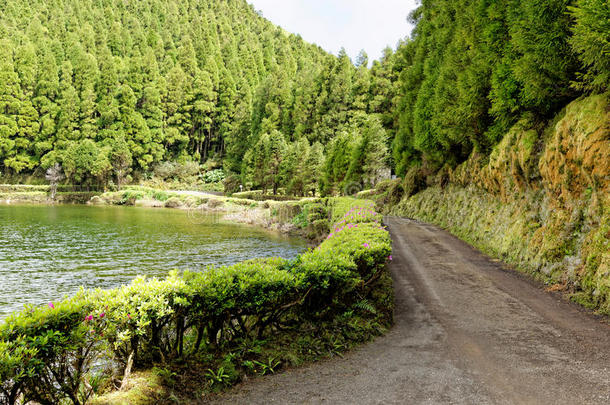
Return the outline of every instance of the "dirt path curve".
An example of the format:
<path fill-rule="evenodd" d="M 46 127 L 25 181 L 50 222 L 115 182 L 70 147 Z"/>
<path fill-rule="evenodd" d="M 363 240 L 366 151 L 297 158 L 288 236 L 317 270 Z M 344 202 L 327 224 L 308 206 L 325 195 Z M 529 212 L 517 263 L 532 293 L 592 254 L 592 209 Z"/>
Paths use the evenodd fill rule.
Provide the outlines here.
<path fill-rule="evenodd" d="M 610 326 L 557 297 L 545 292 L 524 277 L 491 260 L 463 242 L 436 227 L 405 219 L 386 218 L 394 243 L 393 261 L 390 266 L 396 289 L 395 327 L 384 336 L 351 352 L 342 359 L 336 358 L 242 384 L 230 392 L 217 399 L 215 403 L 240 404 L 480 404 L 610 404 Z"/>

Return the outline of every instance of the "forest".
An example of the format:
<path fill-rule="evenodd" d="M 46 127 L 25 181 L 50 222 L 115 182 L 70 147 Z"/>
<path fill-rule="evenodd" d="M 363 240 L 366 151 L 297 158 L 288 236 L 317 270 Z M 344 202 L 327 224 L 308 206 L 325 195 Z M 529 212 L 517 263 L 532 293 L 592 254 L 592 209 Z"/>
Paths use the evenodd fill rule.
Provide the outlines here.
<path fill-rule="evenodd" d="M 605 0 L 472 0 L 444 1 L 424 0 L 409 17 L 416 29 L 393 49 L 387 48 L 382 59 L 370 64 L 364 52 L 353 62 L 343 50 L 337 57 L 270 23 L 244 0 L 31 0 L 6 0 L 0 6 L 0 174 L 8 179 L 43 178 L 46 169 L 60 163 L 69 184 L 89 184 L 106 187 L 148 177 L 167 162 L 198 164 L 205 170 L 222 169 L 226 191 L 237 191 L 240 184 L 267 192 L 306 195 L 351 193 L 350 184 L 365 189 L 393 172 L 402 177 L 411 166 L 424 166 L 432 170 L 461 163 L 473 152 L 487 154 L 517 119 L 545 120 L 581 94 L 607 91 L 610 80 L 610 8 Z"/>

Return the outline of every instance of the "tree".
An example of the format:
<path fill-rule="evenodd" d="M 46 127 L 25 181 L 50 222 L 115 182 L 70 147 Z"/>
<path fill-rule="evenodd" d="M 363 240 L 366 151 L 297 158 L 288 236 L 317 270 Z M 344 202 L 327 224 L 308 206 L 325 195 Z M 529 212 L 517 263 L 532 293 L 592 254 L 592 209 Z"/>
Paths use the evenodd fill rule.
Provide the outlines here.
<path fill-rule="evenodd" d="M 242 172 L 242 176 L 247 182 L 251 182 L 254 187 L 261 187 L 265 194 L 268 186 L 267 177 L 267 163 L 269 158 L 270 142 L 269 134 L 264 133 L 260 136 L 254 147 L 246 152 L 244 159 L 246 163 L 243 167 Z"/>
<path fill-rule="evenodd" d="M 519 6 L 509 11 L 509 17 L 511 44 L 515 52 L 515 57 L 512 68 L 516 78 L 522 86 L 520 101 L 525 108 L 544 114 L 551 112 L 571 98 L 576 96 L 570 85 L 570 78 L 574 76 L 576 65 L 576 57 L 568 45 L 569 29 L 571 18 L 567 12 L 568 0 L 531 0 L 526 2 L 519 2 Z"/>
<path fill-rule="evenodd" d="M 285 155 L 282 162 L 281 177 L 281 182 L 286 188 L 287 194 L 298 196 L 304 196 L 306 188 L 308 172 L 307 167 L 308 163 L 308 158 L 310 151 L 310 145 L 306 138 L 303 138 L 287 146 L 285 150 Z"/>
<path fill-rule="evenodd" d="M 324 159 L 324 150 L 322 144 L 316 141 L 311 147 L 307 156 L 307 160 L 305 165 L 304 186 L 305 193 L 306 195 L 310 194 L 315 197 L 317 192 L 320 188 L 321 178 L 323 173 Z"/>
<path fill-rule="evenodd" d="M 198 161 L 202 157 L 204 141 L 211 136 L 211 130 L 213 122 L 213 116 L 217 95 L 213 88 L 211 79 L 208 73 L 204 71 L 198 70 L 194 82 L 193 108 L 192 112 L 193 122 L 193 127 L 191 131 L 194 145 L 193 150 L 193 154 Z"/>
<path fill-rule="evenodd" d="M 20 88 L 19 87 L 19 78 L 14 69 L 13 56 L 12 52 L 13 48 L 12 44 L 5 39 L 0 42 L 0 158 L 3 158 L 3 164 L 8 167 L 7 160 L 15 156 L 16 152 L 15 147 L 15 138 L 19 131 L 17 122 L 20 104 L 19 99 Z"/>
<path fill-rule="evenodd" d="M 174 146 L 173 150 L 175 154 L 179 154 L 186 146 L 189 140 L 188 135 L 188 131 L 190 120 L 190 86 L 186 74 L 179 65 L 175 65 L 168 74 L 167 87 L 167 92 L 164 99 L 165 125 L 164 129 L 166 146 L 169 147 Z"/>
<path fill-rule="evenodd" d="M 70 62 L 64 62 L 61 67 L 60 74 L 59 90 L 60 94 L 58 103 L 60 110 L 57 120 L 57 136 L 58 146 L 62 148 L 70 141 L 78 140 L 80 137 L 79 125 L 80 117 L 80 100 L 77 92 L 72 83 L 72 66 Z"/>
<path fill-rule="evenodd" d="M 92 185 L 95 180 L 99 184 L 105 184 L 106 176 L 112 167 L 109 159 L 110 147 L 100 147 L 92 140 L 86 139 L 76 142 L 70 142 L 69 145 L 63 155 L 63 167 L 67 178 L 74 184 L 83 184 Z"/>
<path fill-rule="evenodd" d="M 59 163 L 55 163 L 52 167 L 48 168 L 45 176 L 46 180 L 50 182 L 50 191 L 51 193 L 50 198 L 54 201 L 56 197 L 58 183 L 65 179 L 65 175 L 64 175 L 62 167 Z"/>
<path fill-rule="evenodd" d="M 285 154 L 286 148 L 286 142 L 284 136 L 281 132 L 275 130 L 269 135 L 268 154 L 267 152 L 268 160 L 266 166 L 265 177 L 264 184 L 270 186 L 274 195 L 277 195 L 278 188 L 281 183 L 281 168 L 282 160 Z"/>
<path fill-rule="evenodd" d="M 359 115 L 353 124 L 355 126 L 354 130 L 357 134 L 355 144 L 351 152 L 349 166 L 343 182 L 345 187 L 348 183 L 354 183 L 359 184 L 361 188 L 374 186 L 385 172 L 389 169 L 387 164 L 388 154 L 386 133 L 381 124 L 380 120 L 376 117 L 365 115 Z"/>
<path fill-rule="evenodd" d="M 572 28 L 573 34 L 570 40 L 572 47 L 578 54 L 582 65 L 582 69 L 579 75 L 579 87 L 589 90 L 602 92 L 610 89 L 610 41 L 607 36 L 610 31 L 610 9 L 606 0 L 577 0 L 574 7 L 569 8 L 575 23 Z"/>
<path fill-rule="evenodd" d="M 127 143 L 122 137 L 113 141 L 111 155 L 110 159 L 113 171 L 116 177 L 117 185 L 117 189 L 120 191 L 124 182 L 129 181 L 129 177 L 128 175 L 131 170 L 132 160 L 132 156 Z"/>

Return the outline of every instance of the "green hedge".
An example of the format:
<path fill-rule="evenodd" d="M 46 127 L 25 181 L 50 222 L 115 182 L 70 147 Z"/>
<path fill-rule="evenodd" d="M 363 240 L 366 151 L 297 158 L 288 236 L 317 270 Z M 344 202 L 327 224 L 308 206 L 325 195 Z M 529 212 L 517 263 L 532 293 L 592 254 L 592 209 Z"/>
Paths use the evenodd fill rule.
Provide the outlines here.
<path fill-rule="evenodd" d="M 205 354 L 211 362 L 235 342 L 268 338 L 286 329 L 297 330 L 306 323 L 319 323 L 340 318 L 357 306 L 366 307 L 383 323 L 390 325 L 392 316 L 391 298 L 375 295 L 375 286 L 382 275 L 387 273 L 386 264 L 391 258 L 391 243 L 388 232 L 380 224 L 380 216 L 368 207 L 355 207 L 363 201 L 343 199 L 335 203 L 335 209 L 343 213 L 326 240 L 317 247 L 290 261 L 278 258 L 252 260 L 226 267 L 212 267 L 203 272 L 187 272 L 182 275 L 173 270 L 165 280 L 138 278 L 128 285 L 112 290 L 82 291 L 72 298 L 40 308 L 28 308 L 9 317 L 0 327 L 0 402 L 10 404 L 33 401 L 43 404 L 69 403 L 84 404 L 107 378 L 121 376 L 130 362 L 137 368 L 146 368 L 154 364 L 178 362 L 189 357 Z"/>

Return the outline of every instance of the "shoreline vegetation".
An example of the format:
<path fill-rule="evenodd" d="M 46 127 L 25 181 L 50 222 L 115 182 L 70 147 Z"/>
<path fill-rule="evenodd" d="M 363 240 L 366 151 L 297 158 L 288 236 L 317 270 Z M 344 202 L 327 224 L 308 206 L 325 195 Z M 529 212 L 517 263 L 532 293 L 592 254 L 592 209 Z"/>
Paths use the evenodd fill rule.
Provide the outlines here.
<path fill-rule="evenodd" d="M 201 273 L 171 272 L 165 280 L 139 278 L 130 284 L 113 290 L 82 291 L 73 297 L 41 307 L 32 307 L 10 316 L 0 326 L 0 399 L 9 404 L 32 401 L 43 403 L 159 403 L 174 398 L 194 400 L 221 390 L 248 376 L 271 374 L 284 367 L 294 366 L 324 357 L 338 355 L 349 348 L 383 333 L 392 323 L 393 295 L 392 282 L 385 264 L 391 259 L 391 240 L 371 202 L 349 198 L 330 198 L 305 202 L 298 216 L 306 212 L 311 216 L 324 215 L 328 235 L 317 247 L 290 261 L 278 258 L 256 259 L 225 267 L 212 267 Z"/>
<path fill-rule="evenodd" d="M 235 193 L 231 196 L 225 196 L 221 193 L 191 190 L 167 190 L 135 185 L 124 186 L 122 191 L 97 192 L 93 191 L 67 191 L 71 186 L 60 186 L 54 201 L 49 198 L 50 186 L 40 185 L 0 185 L 0 204 L 77 204 L 101 206 L 105 205 L 179 209 L 188 211 L 188 215 L 196 222 L 199 216 L 213 213 L 221 215 L 223 221 L 255 226 L 293 236 L 303 237 L 313 244 L 318 243 L 328 230 L 328 223 L 311 208 L 327 199 L 312 197 L 308 198 L 269 196 L 256 192 Z"/>

